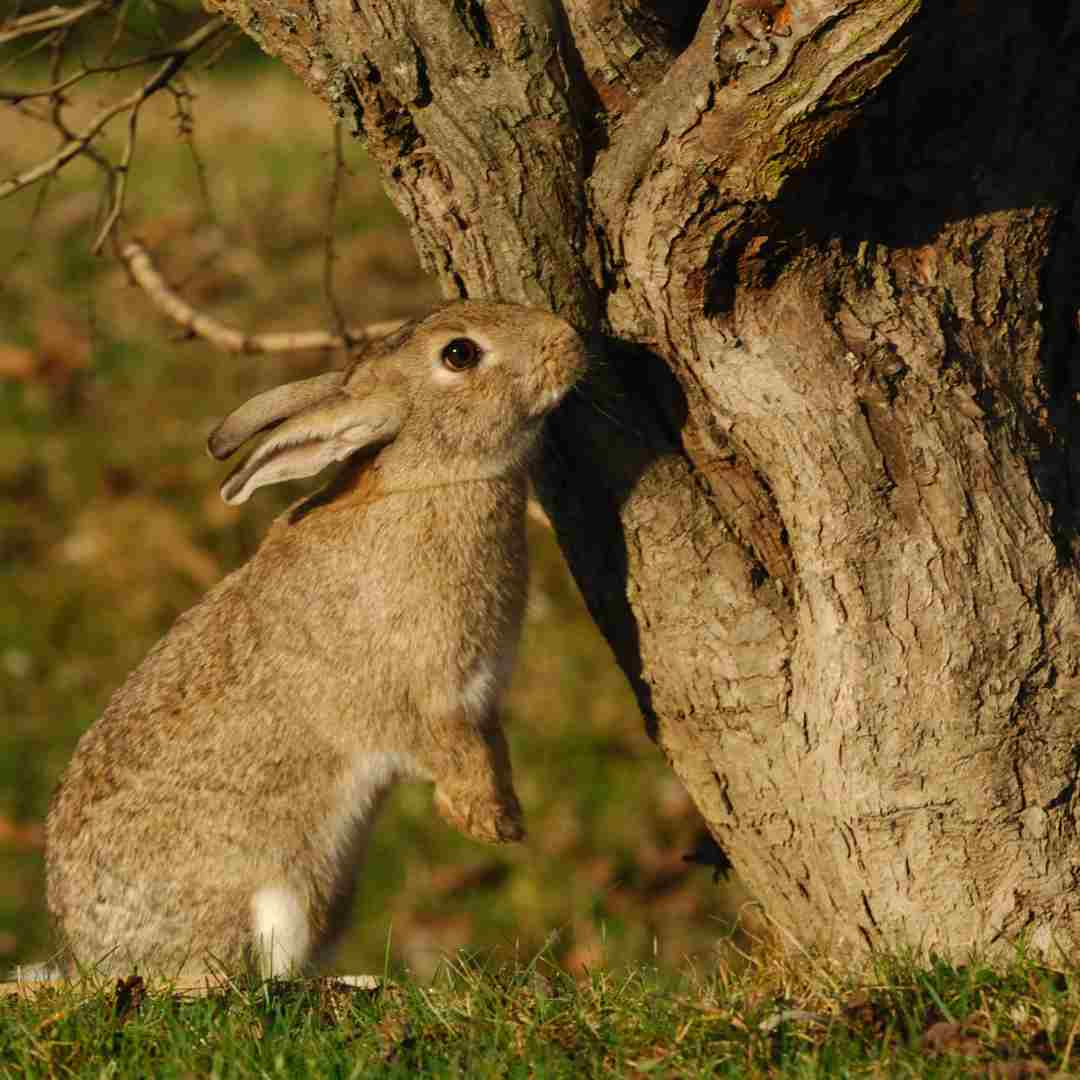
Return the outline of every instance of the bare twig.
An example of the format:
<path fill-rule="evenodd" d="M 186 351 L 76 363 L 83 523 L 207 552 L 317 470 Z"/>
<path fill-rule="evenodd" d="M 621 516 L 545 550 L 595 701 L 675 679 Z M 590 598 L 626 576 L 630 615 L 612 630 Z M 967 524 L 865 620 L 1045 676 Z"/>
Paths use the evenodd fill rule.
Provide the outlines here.
<path fill-rule="evenodd" d="M 211 71 L 221 59 L 243 36 L 241 31 L 234 27 L 232 32 L 223 38 L 202 63 L 200 70 Z"/>
<path fill-rule="evenodd" d="M 182 84 L 171 88 L 177 105 L 174 117 L 178 125 L 178 132 L 186 147 L 192 163 L 203 208 L 209 220 L 217 224 L 218 214 L 211 191 L 206 167 L 195 140 L 194 113 L 190 104 L 195 95 Z M 226 48 L 230 40 L 226 38 Z"/>
<path fill-rule="evenodd" d="M 70 133 L 58 151 L 50 157 L 6 181 L 0 182 L 0 198 L 4 198 L 57 171 L 75 157 L 85 152 L 90 143 L 113 118 L 123 113 L 140 108 L 144 102 L 167 85 L 192 55 L 226 29 L 228 25 L 224 18 L 215 18 L 180 42 L 166 54 L 167 58 L 154 76 L 133 93 L 101 110 L 82 133 Z"/>
<path fill-rule="evenodd" d="M 7 90 L 0 88 L 0 100 L 17 104 L 22 102 L 40 98 L 51 98 L 62 93 L 88 78 L 105 74 L 110 75 L 165 60 L 172 56 L 172 50 L 160 51 L 130 60 L 102 66 L 83 66 L 75 73 L 51 85 L 35 90 Z"/>
<path fill-rule="evenodd" d="M 121 0 L 114 9 L 113 26 L 109 41 L 104 50 L 102 57 L 103 62 L 110 63 L 115 52 L 127 35 L 128 25 L 126 17 L 128 9 L 128 0 Z"/>
<path fill-rule="evenodd" d="M 16 91 L 0 89 L 0 100 L 16 104 L 37 98 L 51 98 L 62 93 L 84 79 L 96 73 L 95 69 L 84 69 L 59 82 L 38 90 L 30 91 Z"/>
<path fill-rule="evenodd" d="M 113 6 L 116 0 L 92 0 L 78 7 L 70 8 L 58 5 L 7 20 L 0 24 L 0 45 L 30 35 L 58 29 L 71 25 L 85 17 Z"/>
<path fill-rule="evenodd" d="M 92 254 L 99 254 L 105 242 L 110 235 L 123 210 L 130 167 L 134 153 L 139 109 L 131 109 L 128 119 L 128 133 L 121 161 L 117 166 L 110 163 L 104 165 L 110 181 L 110 205 L 103 223 L 91 248 Z"/>
<path fill-rule="evenodd" d="M 64 61 L 66 40 L 68 31 L 64 30 L 51 36 L 50 76 L 54 84 L 60 80 L 62 74 Z M 50 121 L 65 140 L 71 140 L 74 136 L 63 117 L 63 111 L 66 104 L 66 100 L 62 93 L 53 93 L 49 98 Z"/>
<path fill-rule="evenodd" d="M 205 340 L 224 351 L 250 353 L 337 349 L 383 337 L 400 327 L 403 320 L 385 321 L 358 328 L 349 328 L 343 336 L 320 330 L 272 333 L 247 334 L 198 311 L 189 304 L 170 287 L 154 264 L 151 255 L 142 243 L 132 240 L 123 247 L 119 255 L 135 282 L 159 309 L 190 335 Z"/>
<path fill-rule="evenodd" d="M 324 241 L 323 282 L 325 298 L 336 330 L 343 339 L 348 340 L 348 331 L 346 321 L 334 289 L 334 264 L 336 259 L 335 240 L 335 221 L 342 184 L 342 177 L 346 170 L 342 144 L 341 123 L 339 119 L 333 123 L 333 167 L 330 183 Z"/>

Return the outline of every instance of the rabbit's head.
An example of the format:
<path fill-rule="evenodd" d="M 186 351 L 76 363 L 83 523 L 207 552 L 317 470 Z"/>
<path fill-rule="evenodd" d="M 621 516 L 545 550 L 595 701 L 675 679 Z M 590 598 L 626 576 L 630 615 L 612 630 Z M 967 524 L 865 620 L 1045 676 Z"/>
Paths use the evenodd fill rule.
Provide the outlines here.
<path fill-rule="evenodd" d="M 497 303 L 462 301 L 450 303 L 392 333 L 344 372 L 334 372 L 276 388 L 255 397 L 228 416 L 211 435 L 207 444 L 212 455 L 223 460 L 258 432 L 273 429 L 267 438 L 246 456 L 222 485 L 222 496 L 230 503 L 243 503 L 258 486 L 314 474 L 357 453 L 377 451 L 397 489 L 494 477 L 521 467 L 544 419 L 585 370 L 586 350 L 580 335 L 560 318 L 539 310 Z"/>

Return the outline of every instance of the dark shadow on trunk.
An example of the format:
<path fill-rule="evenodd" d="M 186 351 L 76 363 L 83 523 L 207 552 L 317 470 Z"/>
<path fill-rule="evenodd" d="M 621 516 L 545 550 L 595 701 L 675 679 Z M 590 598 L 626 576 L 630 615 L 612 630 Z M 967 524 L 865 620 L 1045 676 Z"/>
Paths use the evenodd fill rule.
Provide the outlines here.
<path fill-rule="evenodd" d="M 685 395 L 666 364 L 646 349 L 608 339 L 597 352 L 601 356 L 584 381 L 548 421 L 544 449 L 532 474 L 541 502 L 551 509 L 559 543 L 592 615 L 606 637 L 637 698 L 651 738 L 656 737 L 657 724 L 650 688 L 643 678 L 637 623 L 627 597 L 628 557 L 621 508 L 646 469 L 660 457 L 680 454 L 679 435 L 688 413 Z"/>

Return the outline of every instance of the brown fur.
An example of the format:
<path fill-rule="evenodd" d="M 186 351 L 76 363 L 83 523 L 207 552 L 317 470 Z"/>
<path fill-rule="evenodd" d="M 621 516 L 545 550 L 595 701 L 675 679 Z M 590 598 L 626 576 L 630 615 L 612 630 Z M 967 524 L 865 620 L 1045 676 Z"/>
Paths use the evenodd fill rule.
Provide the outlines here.
<path fill-rule="evenodd" d="M 272 433 L 244 459 L 222 490 L 237 502 L 261 484 L 313 473 L 337 456 L 352 455 L 328 486 L 278 518 L 255 555 L 184 615 L 115 694 L 101 718 L 83 737 L 53 799 L 47 823 L 48 902 L 59 933 L 73 960 L 118 973 L 136 966 L 177 976 L 215 965 L 304 968 L 324 964 L 345 927 L 361 853 L 379 804 L 396 778 L 434 779 L 439 812 L 463 832 L 488 841 L 518 840 L 524 831 L 497 707 L 512 666 L 524 607 L 526 462 L 542 418 L 584 369 L 582 342 L 567 325 L 549 314 L 510 306 L 464 302 L 447 306 L 405 330 L 338 379 L 323 378 L 260 396 L 227 419 L 210 443 L 225 455 L 269 425 Z M 470 372 L 448 373 L 439 361 L 441 346 L 457 335 L 483 341 L 485 360 Z"/>

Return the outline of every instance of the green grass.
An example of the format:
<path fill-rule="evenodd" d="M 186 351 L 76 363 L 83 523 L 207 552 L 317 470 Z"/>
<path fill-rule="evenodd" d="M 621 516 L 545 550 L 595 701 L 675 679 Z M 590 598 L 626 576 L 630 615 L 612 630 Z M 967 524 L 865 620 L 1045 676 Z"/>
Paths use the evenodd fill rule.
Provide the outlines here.
<path fill-rule="evenodd" d="M 429 984 L 399 974 L 377 990 L 355 990 L 327 981 L 222 984 L 200 997 L 83 985 L 0 998 L 0 1068 L 18 1076 L 280 1076 L 739 1077 L 889 1076 L 1013 1078 L 1070 1074 L 1079 1019 L 1080 972 L 1047 969 L 1021 955 L 997 968 L 883 960 L 860 974 L 842 973 L 806 955 L 748 964 L 740 974 L 728 968 L 675 975 L 650 968 L 596 970 L 575 981 L 545 955 L 514 966 L 461 956 L 443 965 Z"/>

